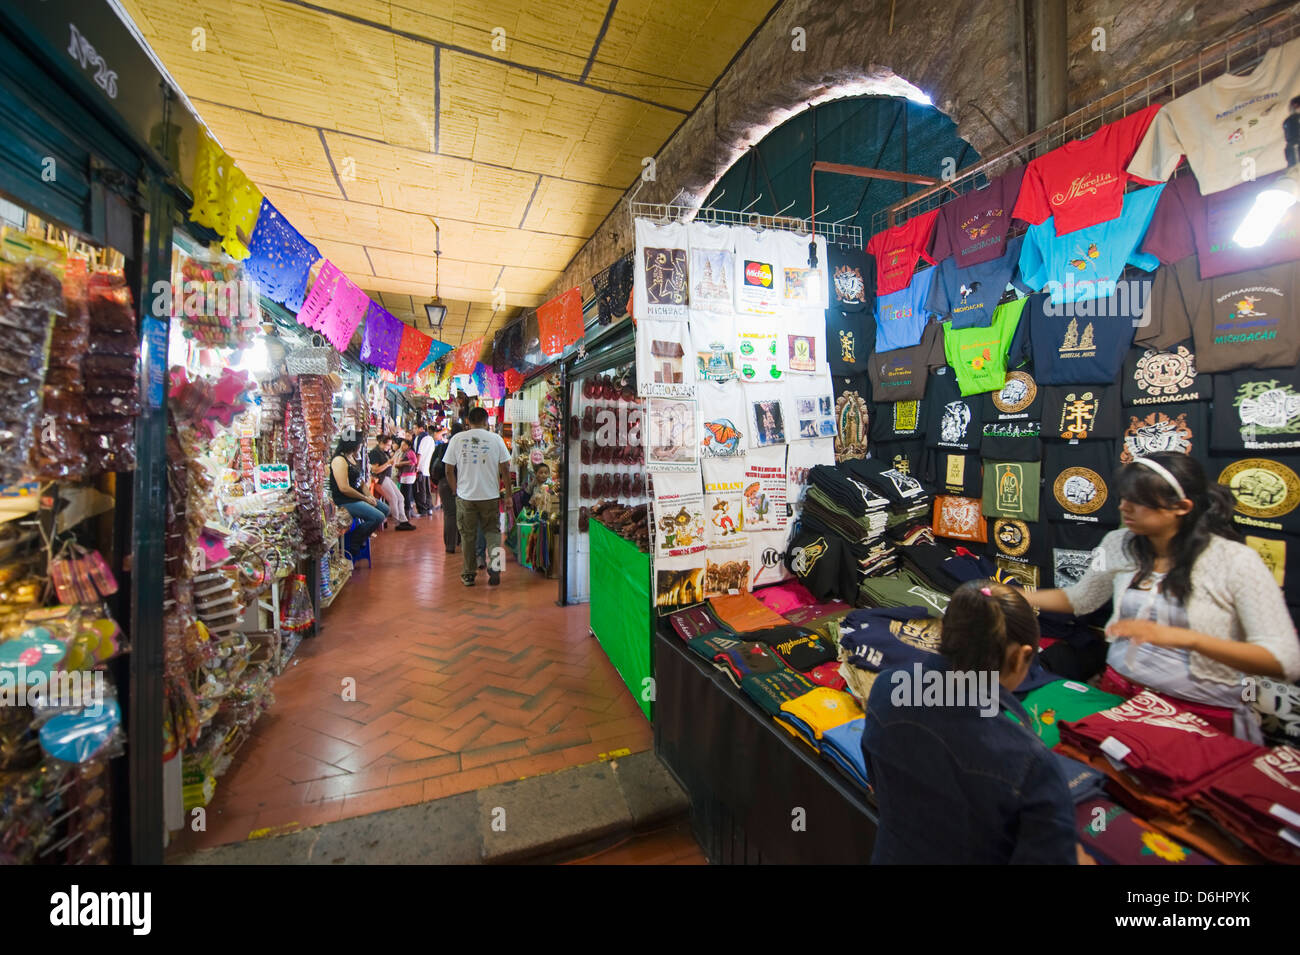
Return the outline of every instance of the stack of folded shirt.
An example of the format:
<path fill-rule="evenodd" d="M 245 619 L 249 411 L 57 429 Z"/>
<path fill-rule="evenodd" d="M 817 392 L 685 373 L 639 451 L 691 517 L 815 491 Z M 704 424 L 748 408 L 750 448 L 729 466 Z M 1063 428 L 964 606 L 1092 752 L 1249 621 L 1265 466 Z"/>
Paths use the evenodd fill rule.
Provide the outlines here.
<path fill-rule="evenodd" d="M 861 516 L 871 513 L 883 512 L 890 503 L 890 499 L 882 495 L 869 484 L 856 476 L 844 465 L 816 465 L 808 471 L 809 493 L 817 489 L 822 500 L 831 502 L 836 509 L 855 516 Z"/>
<path fill-rule="evenodd" d="M 775 613 L 785 615 L 789 611 L 815 604 L 817 600 L 809 591 L 796 581 L 788 580 L 778 584 L 765 586 L 752 591 L 753 596 Z"/>
<path fill-rule="evenodd" d="M 941 617 L 946 610 L 950 599 L 948 594 L 940 592 L 907 568 L 899 568 L 890 574 L 863 578 L 859 588 L 859 602 L 865 606 L 874 607 L 898 607 L 926 605 L 930 616 Z"/>
<path fill-rule="evenodd" d="M 825 731 L 821 740 L 821 752 L 842 769 L 855 782 L 865 789 L 870 788 L 866 773 L 866 767 L 861 742 L 865 726 L 865 718 L 860 717 Z"/>
<path fill-rule="evenodd" d="M 867 549 L 865 556 L 859 558 L 858 565 L 863 576 L 879 576 L 892 572 L 897 565 L 897 548 L 894 543 L 887 538 L 882 538 Z"/>
<path fill-rule="evenodd" d="M 1283 864 L 1300 864 L 1300 751 L 1287 745 L 1264 751 L 1248 761 L 1220 773 L 1202 791 L 1193 797 L 1193 803 L 1207 813 L 1213 822 L 1272 862 Z"/>
<path fill-rule="evenodd" d="M 836 652 L 832 641 L 809 630 L 793 626 L 784 626 L 748 632 L 745 637 L 767 646 L 787 665 L 797 671 L 806 672 L 836 659 Z"/>
<path fill-rule="evenodd" d="M 1054 680 L 1028 693 L 1021 701 L 1031 720 L 1029 728 L 1049 747 L 1055 747 L 1060 740 L 1059 724 L 1063 721 L 1079 720 L 1115 706 L 1124 702 L 1123 698 L 1097 689 L 1079 682 L 1067 680 Z"/>
<path fill-rule="evenodd" d="M 1263 753 L 1262 748 L 1213 728 L 1204 720 L 1147 691 L 1121 704 L 1076 721 L 1059 722 L 1060 742 L 1091 756 L 1100 754 L 1132 775 L 1148 792 L 1159 798 L 1179 802 L 1204 789 L 1211 779 Z"/>
<path fill-rule="evenodd" d="M 855 719 L 863 718 L 863 711 L 854 698 L 845 692 L 819 686 L 805 694 L 782 703 L 776 721 L 815 750 L 820 750 L 822 737 L 827 731 Z"/>
<path fill-rule="evenodd" d="M 1076 804 L 1092 798 L 1102 796 L 1107 778 L 1104 774 L 1084 763 L 1059 753 L 1052 753 L 1069 789 L 1072 801 Z"/>
<path fill-rule="evenodd" d="M 931 522 L 928 518 L 924 520 L 915 520 L 910 522 L 902 521 L 896 522 L 887 528 L 886 537 L 898 544 L 905 546 L 910 546 L 924 541 L 932 543 L 936 541 Z"/>
<path fill-rule="evenodd" d="M 818 686 L 803 675 L 787 668 L 783 668 L 773 673 L 752 675 L 741 680 L 740 690 L 768 715 L 775 718 L 781 715 L 781 707 L 784 703 L 814 690 Z"/>
<path fill-rule="evenodd" d="M 1075 814 L 1079 842 L 1085 851 L 1099 863 L 1125 865 L 1214 865 L 1213 860 L 1184 846 L 1152 828 L 1107 799 L 1096 797 L 1076 803 Z"/>
<path fill-rule="evenodd" d="M 940 621 L 930 618 L 928 608 L 918 606 L 860 609 L 852 612 L 837 626 L 841 672 L 855 697 L 865 701 L 877 675 L 890 667 L 908 665 L 926 660 L 929 654 L 939 652 Z"/>
<path fill-rule="evenodd" d="M 811 681 L 819 686 L 828 687 L 835 690 L 848 690 L 847 682 L 840 672 L 840 665 L 835 661 L 821 664 L 807 671 L 804 675 Z"/>
<path fill-rule="evenodd" d="M 905 564 L 916 570 L 921 578 L 931 583 L 935 588 L 948 593 L 955 591 L 962 583 L 973 580 L 993 577 L 996 567 L 986 556 L 976 554 L 961 545 L 953 546 L 945 543 L 929 542 L 900 547 L 899 552 Z"/>
<path fill-rule="evenodd" d="M 695 637 L 707 634 L 719 630 L 719 621 L 711 614 L 706 606 L 701 605 L 674 612 L 666 617 L 674 632 L 684 640 L 689 641 Z"/>
<path fill-rule="evenodd" d="M 848 540 L 860 543 L 868 543 L 882 536 L 886 528 L 886 511 L 883 507 L 875 510 L 859 512 L 854 512 L 839 506 L 817 487 L 810 487 L 805 497 L 801 519 L 804 524 L 836 533 Z"/>
<path fill-rule="evenodd" d="M 754 675 L 762 675 L 777 672 L 786 668 L 784 662 L 765 644 L 743 640 L 738 646 L 720 651 L 714 658 L 714 662 L 726 671 L 738 688 L 744 678 Z"/>
<path fill-rule="evenodd" d="M 899 470 L 889 461 L 882 459 L 853 459 L 841 463 L 840 467 L 844 469 L 850 479 L 862 482 L 877 494 L 887 499 L 891 509 L 900 512 L 917 507 L 932 500 L 932 489 L 913 475 Z"/>
<path fill-rule="evenodd" d="M 711 612 L 724 626 L 737 633 L 768 627 L 786 625 L 788 621 L 768 608 L 752 594 L 737 594 L 710 598 L 709 603 Z"/>

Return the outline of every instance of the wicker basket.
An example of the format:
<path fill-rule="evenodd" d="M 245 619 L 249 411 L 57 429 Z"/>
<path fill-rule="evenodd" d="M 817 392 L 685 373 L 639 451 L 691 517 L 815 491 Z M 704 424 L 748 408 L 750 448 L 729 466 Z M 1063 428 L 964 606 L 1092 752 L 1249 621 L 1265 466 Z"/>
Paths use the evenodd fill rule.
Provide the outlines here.
<path fill-rule="evenodd" d="M 295 375 L 325 375 L 341 373 L 341 359 L 339 353 L 319 335 L 312 335 L 312 346 L 293 349 L 287 353 L 285 361 L 288 372 Z"/>

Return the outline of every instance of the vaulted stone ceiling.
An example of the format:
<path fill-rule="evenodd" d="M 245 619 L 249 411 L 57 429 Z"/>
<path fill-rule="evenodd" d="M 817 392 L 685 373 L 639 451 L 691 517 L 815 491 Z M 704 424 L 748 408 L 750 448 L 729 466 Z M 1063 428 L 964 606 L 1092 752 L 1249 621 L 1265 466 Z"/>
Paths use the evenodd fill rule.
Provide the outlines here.
<path fill-rule="evenodd" d="M 227 152 L 299 230 L 354 280 L 398 316 L 424 327 L 422 303 L 433 296 L 437 248 L 440 292 L 449 309 L 441 338 L 454 344 L 497 330 L 509 318 L 544 301 L 544 294 L 641 171 L 643 157 L 654 156 L 771 9 L 771 0 L 566 0 L 562 4 L 491 0 L 121 0 L 123 6 Z"/>

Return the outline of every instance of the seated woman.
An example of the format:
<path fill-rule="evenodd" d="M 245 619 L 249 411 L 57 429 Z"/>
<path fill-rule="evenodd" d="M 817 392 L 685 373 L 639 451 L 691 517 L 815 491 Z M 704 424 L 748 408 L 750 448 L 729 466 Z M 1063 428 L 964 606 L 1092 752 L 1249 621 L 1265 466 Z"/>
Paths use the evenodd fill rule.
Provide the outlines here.
<path fill-rule="evenodd" d="M 1039 635 L 1035 615 L 1018 591 L 994 581 L 978 580 L 962 584 L 953 595 L 943 620 L 940 653 L 924 664 L 886 670 L 877 677 L 868 696 L 862 748 L 881 817 L 871 861 L 876 864 L 1070 864 L 1089 861 L 1077 844 L 1074 809 L 1068 786 L 1051 751 L 1028 729 L 1029 717 L 1011 692 L 1025 677 L 1037 651 Z M 982 692 L 934 701 L 913 693 L 912 681 L 941 679 L 956 687 L 958 674 L 966 677 L 964 685 L 982 687 Z M 1021 722 L 1000 716 L 1006 709 Z"/>
<path fill-rule="evenodd" d="M 1182 453 L 1162 453 L 1139 459 L 1120 470 L 1116 481 L 1124 527 L 1105 536 L 1084 576 L 1074 586 L 1025 594 L 1030 603 L 1039 609 L 1083 615 L 1111 600 L 1114 608 L 1106 631 L 1110 646 L 1102 689 L 1130 696 L 1146 688 L 1199 715 L 1226 732 L 1257 743 L 1263 742 L 1257 719 L 1242 696 L 1250 674 L 1294 681 L 1300 677 L 1300 641 L 1275 578 L 1255 551 L 1240 541 L 1230 522 L 1235 502 L 1227 488 L 1208 481 L 1200 463 Z"/>
<path fill-rule="evenodd" d="M 337 506 L 345 508 L 359 523 L 345 537 L 345 550 L 352 555 L 385 520 L 390 513 L 387 504 L 377 500 L 364 492 L 363 471 L 357 458 L 361 442 L 355 435 L 344 432 L 337 444 L 330 465 L 328 482 L 332 501 Z"/>

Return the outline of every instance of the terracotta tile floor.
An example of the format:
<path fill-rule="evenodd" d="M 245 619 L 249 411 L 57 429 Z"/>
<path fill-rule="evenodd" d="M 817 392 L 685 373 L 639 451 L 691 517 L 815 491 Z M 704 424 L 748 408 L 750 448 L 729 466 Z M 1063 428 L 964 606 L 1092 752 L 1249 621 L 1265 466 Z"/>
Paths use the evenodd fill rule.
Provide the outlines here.
<path fill-rule="evenodd" d="M 556 607 L 557 583 L 509 562 L 499 587 L 489 588 L 482 572 L 475 587 L 466 589 L 459 581 L 461 556 L 444 553 L 441 511 L 431 519 L 417 519 L 418 532 L 382 532 L 373 542 L 374 568 L 361 564 L 333 605 L 323 612 L 324 633 L 306 640 L 274 689 L 276 700 L 218 784 L 203 834 L 185 830 L 172 844 L 178 853 L 243 840 L 259 830 L 287 831 L 470 791 L 502 782 L 592 762 L 614 751 L 642 752 L 652 748 L 651 727 L 589 630 L 587 606 Z M 342 700 L 343 680 L 355 679 L 356 703 Z"/>

